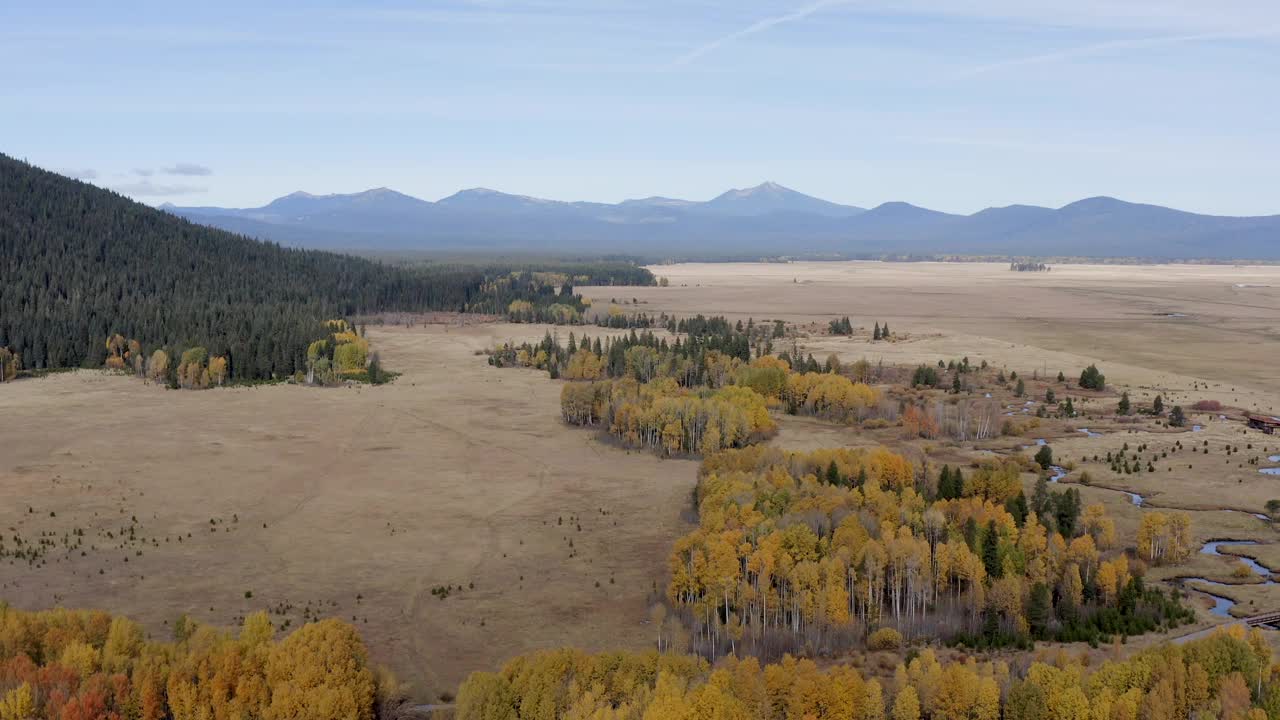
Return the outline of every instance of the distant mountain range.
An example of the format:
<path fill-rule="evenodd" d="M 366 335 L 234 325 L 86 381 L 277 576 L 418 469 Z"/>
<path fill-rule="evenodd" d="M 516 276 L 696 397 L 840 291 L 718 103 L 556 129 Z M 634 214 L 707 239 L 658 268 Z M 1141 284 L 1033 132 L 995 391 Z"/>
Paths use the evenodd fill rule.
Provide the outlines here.
<path fill-rule="evenodd" d="M 289 194 L 258 208 L 178 207 L 166 204 L 161 209 L 205 224 L 290 245 L 357 250 L 479 250 L 623 253 L 647 257 L 846 256 L 897 254 L 982 254 L 1032 256 L 1136 257 L 1174 259 L 1280 259 L 1280 215 L 1252 217 L 1209 216 L 1103 197 L 1087 198 L 1056 209 L 1021 205 L 985 209 L 971 215 L 949 214 L 895 201 L 869 209 L 836 204 L 769 182 L 751 188 L 731 190 L 703 203 L 656 196 L 613 204 L 548 200 L 480 188 L 464 190 L 433 203 L 384 188 L 343 195 Z"/>

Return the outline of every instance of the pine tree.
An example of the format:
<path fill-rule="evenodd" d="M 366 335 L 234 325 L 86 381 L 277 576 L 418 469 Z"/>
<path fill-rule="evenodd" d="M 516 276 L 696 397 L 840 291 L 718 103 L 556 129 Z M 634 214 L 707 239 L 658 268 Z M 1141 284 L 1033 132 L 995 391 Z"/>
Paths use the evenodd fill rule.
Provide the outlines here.
<path fill-rule="evenodd" d="M 986 529 L 983 545 L 982 559 L 988 576 L 992 578 L 999 578 L 1003 575 L 998 546 L 999 536 L 994 520 L 989 520 Z"/>
<path fill-rule="evenodd" d="M 1095 365 L 1091 364 L 1081 374 L 1079 382 L 1080 387 L 1087 389 L 1100 390 L 1105 389 L 1105 377 Z"/>
<path fill-rule="evenodd" d="M 1025 384 L 1023 380 L 1019 378 L 1016 385 L 1015 392 L 1016 397 L 1023 397 L 1025 394 Z"/>
<path fill-rule="evenodd" d="M 1164 403 L 1161 395 L 1157 395 L 1153 402 L 1153 412 L 1157 415 L 1163 414 L 1164 410 Z"/>
<path fill-rule="evenodd" d="M 954 499 L 960 497 L 962 492 L 960 485 L 960 480 L 955 476 L 959 474 L 959 469 L 953 472 L 949 465 L 944 465 L 939 474 L 937 495 L 939 499 Z"/>
<path fill-rule="evenodd" d="M 1047 479 L 1042 475 L 1037 478 L 1033 492 L 1032 503 L 1032 508 L 1038 517 L 1043 517 L 1047 515 L 1049 511 L 1052 498 L 1047 486 Z"/>
<path fill-rule="evenodd" d="M 1006 501 L 1005 508 L 1014 518 L 1017 525 L 1021 528 L 1025 523 L 1028 512 L 1027 500 L 1024 492 L 1020 489 L 1018 494 Z"/>
<path fill-rule="evenodd" d="M 1122 393 L 1122 394 L 1118 404 L 1117 411 L 1117 415 L 1129 415 L 1131 411 L 1131 404 L 1129 395 L 1127 391 Z"/>
<path fill-rule="evenodd" d="M 1034 457 L 1035 462 L 1040 465 L 1041 468 L 1046 469 L 1053 465 L 1053 453 L 1051 447 L 1046 444 L 1040 446 Z"/>
<path fill-rule="evenodd" d="M 1040 639 L 1045 639 L 1051 616 L 1052 607 L 1050 591 L 1045 583 L 1037 582 L 1032 587 L 1027 607 L 1027 621 L 1033 637 Z"/>
<path fill-rule="evenodd" d="M 1168 424 L 1174 427 L 1181 427 L 1185 425 L 1185 416 L 1181 406 L 1175 405 L 1170 412 Z"/>

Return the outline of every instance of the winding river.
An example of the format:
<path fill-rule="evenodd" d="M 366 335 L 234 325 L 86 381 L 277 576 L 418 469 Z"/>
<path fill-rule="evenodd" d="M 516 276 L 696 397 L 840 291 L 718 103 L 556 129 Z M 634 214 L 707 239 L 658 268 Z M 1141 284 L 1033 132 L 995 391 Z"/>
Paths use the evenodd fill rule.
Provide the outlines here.
<path fill-rule="evenodd" d="M 1273 578 L 1271 570 L 1252 558 L 1218 551 L 1220 546 L 1248 546 L 1259 545 L 1257 541 L 1243 540 L 1218 540 L 1208 542 L 1201 548 L 1200 553 L 1205 555 L 1235 557 L 1247 566 L 1250 570 L 1263 579 L 1263 586 L 1277 585 Z M 1229 598 L 1195 587 L 1191 588 L 1210 597 L 1215 603 L 1211 611 L 1214 615 L 1227 618 L 1231 618 L 1230 609 L 1237 603 Z M 1214 588 L 1232 588 L 1232 585 L 1211 580 L 1201 577 L 1181 578 L 1184 583 L 1190 582 Z"/>

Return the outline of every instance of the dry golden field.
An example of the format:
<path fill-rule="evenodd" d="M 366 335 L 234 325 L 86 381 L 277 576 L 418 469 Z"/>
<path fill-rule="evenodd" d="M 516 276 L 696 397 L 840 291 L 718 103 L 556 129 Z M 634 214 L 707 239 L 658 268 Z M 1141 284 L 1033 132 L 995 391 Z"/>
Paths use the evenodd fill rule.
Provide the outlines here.
<path fill-rule="evenodd" d="M 287 605 L 295 628 L 309 605 L 320 617 L 354 618 L 377 660 L 389 663 L 423 701 L 452 690 L 470 670 L 493 668 L 512 655 L 542 647 L 645 648 L 650 594 L 661 577 L 671 540 L 684 531 L 681 515 L 689 506 L 696 464 L 604 447 L 589 434 L 559 422 L 559 387 L 535 370 L 494 371 L 476 351 L 504 340 L 540 339 L 545 327 L 492 324 L 466 327 L 369 328 L 387 366 L 405 373 L 390 385 L 343 390 L 282 386 L 174 392 L 127 377 L 83 370 L 0 386 L 0 413 L 11 425 L 0 465 L 0 528 L 33 543 L 49 532 L 58 542 L 37 568 L 20 560 L 0 566 L 0 598 L 23 608 L 94 607 L 135 616 L 159 637 L 180 613 L 228 627 L 249 611 Z M 84 550 L 61 550 L 61 537 L 84 529 Z M 463 587 L 441 601 L 431 589 L 446 585 Z M 135 516 L 134 541 L 125 540 Z"/>
<path fill-rule="evenodd" d="M 889 322 L 894 332 L 911 334 L 910 343 L 859 345 L 858 340 L 839 339 L 840 348 L 817 345 L 814 352 L 835 349 L 850 357 L 884 358 L 886 362 L 967 355 L 975 362 L 983 358 L 1027 369 L 1082 366 L 1093 360 L 1103 364 L 1109 381 L 1134 386 L 1183 383 L 1194 377 L 1219 384 L 1209 394 L 1245 405 L 1252 397 L 1280 404 L 1280 266 L 1113 265 L 1061 265 L 1045 273 L 1017 273 L 998 263 L 795 262 L 791 263 L 661 265 L 649 269 L 671 282 L 667 288 L 579 288 L 598 303 L 641 301 L 638 309 L 650 312 L 724 314 L 735 317 L 776 318 L 825 326 L 829 319 L 846 315 L 869 331 L 873 322 Z"/>
<path fill-rule="evenodd" d="M 295 626 L 309 616 L 353 618 L 375 655 L 411 683 L 422 701 L 451 690 L 471 670 L 494 668 L 511 656 L 536 648 L 569 645 L 591 649 L 648 647 L 647 609 L 661 591 L 670 543 L 686 530 L 697 464 L 618 449 L 559 420 L 559 384 L 538 371 L 491 369 L 478 352 L 504 340 L 537 340 L 546 326 L 482 324 L 466 326 L 370 327 L 369 335 L 387 367 L 404 373 L 392 385 L 328 390 L 284 385 L 177 392 L 96 370 L 65 373 L 0 386 L 0 413 L 7 421 L 0 471 L 0 523 L 8 550 L 17 543 L 51 543 L 34 564 L 7 558 L 0 567 L 0 598 L 21 607 L 96 607 L 137 617 L 159 637 L 182 611 L 202 621 L 231 626 L 246 612 L 267 608 Z M 1011 273 L 1001 264 L 797 263 L 793 264 L 660 266 L 670 288 L 581 288 L 600 308 L 615 298 L 629 310 L 813 322 L 803 352 L 898 365 L 967 357 L 1042 378 L 1097 362 L 1114 386 L 1130 389 L 1136 405 L 1163 393 L 1167 405 L 1205 399 L 1280 412 L 1280 268 L 1064 266 L 1047 273 Z M 976 449 L 913 442 L 915 458 L 952 463 L 978 452 L 1010 452 L 1043 436 L 1062 460 L 1078 464 L 1065 483 L 1089 470 L 1096 486 L 1081 488 L 1085 501 L 1107 503 L 1123 540 L 1131 545 L 1142 512 L 1121 489 L 1146 495 L 1147 507 L 1189 508 L 1196 537 L 1276 542 L 1271 525 L 1252 516 L 1280 494 L 1280 477 L 1260 475 L 1248 458 L 1280 452 L 1280 438 L 1241 432 L 1240 424 L 1192 415 L 1201 432 L 1120 425 L 1109 419 L 1113 397 L 1081 403 L 1085 419 L 1052 422 Z M 893 428 L 869 433 L 803 418 L 782 418 L 777 444 L 798 448 L 890 441 Z M 1105 463 L 1080 462 L 1126 443 L 1167 451 L 1180 440 L 1184 447 L 1150 473 L 1113 477 Z M 894 343 L 822 335 L 828 320 L 847 314 L 857 326 L 888 321 L 898 338 Z M 1156 570 L 1156 576 L 1197 575 L 1228 581 L 1238 560 L 1197 554 L 1184 568 Z M 1248 607 L 1280 608 L 1277 586 L 1232 588 Z M 1260 561 L 1280 563 L 1274 543 L 1252 549 Z M 1212 452 L 1191 454 L 1191 447 L 1206 440 Z M 1096 439 L 1077 431 L 1085 426 L 1105 433 Z"/>

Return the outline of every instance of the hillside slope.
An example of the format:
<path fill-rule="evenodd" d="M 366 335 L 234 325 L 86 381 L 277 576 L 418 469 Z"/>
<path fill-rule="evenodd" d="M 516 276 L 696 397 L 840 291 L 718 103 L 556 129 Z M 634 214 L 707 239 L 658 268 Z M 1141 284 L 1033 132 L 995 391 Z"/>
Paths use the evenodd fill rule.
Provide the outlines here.
<path fill-rule="evenodd" d="M 175 351 L 199 345 L 228 358 L 232 379 L 254 379 L 289 375 L 303 366 L 307 344 L 327 335 L 324 319 L 388 309 L 462 309 L 483 280 L 477 271 L 433 275 L 386 267 L 371 261 L 319 251 L 284 248 L 193 223 L 0 154 L 0 343 L 21 354 L 27 368 L 102 365 L 106 338 L 115 333 L 142 341 L 147 352 L 162 347 Z"/>

